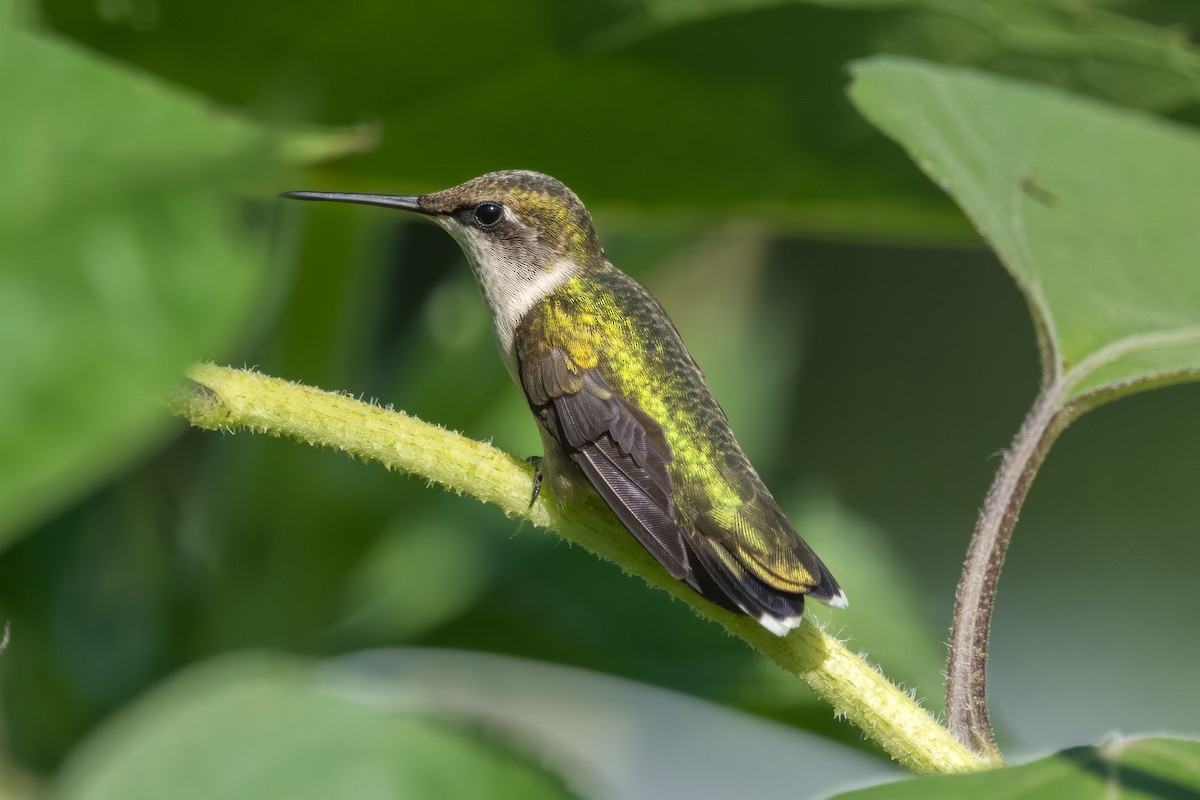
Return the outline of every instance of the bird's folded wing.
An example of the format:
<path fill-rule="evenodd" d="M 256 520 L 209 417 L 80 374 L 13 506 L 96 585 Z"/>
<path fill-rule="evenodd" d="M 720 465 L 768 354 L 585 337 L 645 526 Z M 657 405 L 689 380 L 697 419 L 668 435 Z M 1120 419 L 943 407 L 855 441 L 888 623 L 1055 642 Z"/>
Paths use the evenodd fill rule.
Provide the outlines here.
<path fill-rule="evenodd" d="M 544 427 L 582 471 L 598 493 L 635 537 L 674 577 L 695 584 L 683 533 L 676 523 L 669 466 L 673 454 L 660 425 L 638 407 L 615 393 L 596 369 L 580 367 L 561 346 L 518 353 L 521 382 L 531 406 Z"/>

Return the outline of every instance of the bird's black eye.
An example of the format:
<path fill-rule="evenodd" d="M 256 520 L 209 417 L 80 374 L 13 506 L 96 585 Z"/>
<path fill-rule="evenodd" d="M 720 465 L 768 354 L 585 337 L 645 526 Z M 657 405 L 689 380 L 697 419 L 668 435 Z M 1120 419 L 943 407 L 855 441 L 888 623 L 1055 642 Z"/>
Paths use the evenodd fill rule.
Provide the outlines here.
<path fill-rule="evenodd" d="M 498 204 L 489 202 L 485 202 L 476 207 L 474 214 L 475 219 L 481 227 L 488 228 L 495 226 L 501 220 L 503 213 L 502 207 Z"/>

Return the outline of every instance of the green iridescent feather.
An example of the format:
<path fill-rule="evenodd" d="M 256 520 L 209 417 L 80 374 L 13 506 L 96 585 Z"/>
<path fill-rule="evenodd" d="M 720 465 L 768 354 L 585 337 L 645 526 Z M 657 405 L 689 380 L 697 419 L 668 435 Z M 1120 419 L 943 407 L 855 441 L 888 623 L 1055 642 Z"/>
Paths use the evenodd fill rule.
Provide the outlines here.
<path fill-rule="evenodd" d="M 646 500 L 665 481 L 670 515 L 687 551 L 682 566 L 648 547 L 670 570 L 722 605 L 733 603 L 747 613 L 787 617 L 801 612 L 804 593 L 823 600 L 836 597 L 840 590 L 826 568 L 792 528 L 737 443 L 726 418 L 662 308 L 640 284 L 608 265 L 575 276 L 534 305 L 516 328 L 514 342 L 522 383 L 535 414 L 549 434 L 580 467 L 611 507 L 613 490 L 626 507 L 655 510 Z M 620 444 L 621 436 L 609 429 L 616 425 L 641 427 L 648 440 L 665 442 L 667 453 L 658 477 Z M 588 446 L 617 452 L 628 468 L 613 481 L 588 466 Z M 588 442 L 569 434 L 568 423 L 592 438 Z M 613 507 L 631 529 L 628 508 Z M 764 588 L 773 596 L 763 602 Z M 606 395 L 616 396 L 618 409 Z M 611 462 L 600 454 L 603 467 Z"/>

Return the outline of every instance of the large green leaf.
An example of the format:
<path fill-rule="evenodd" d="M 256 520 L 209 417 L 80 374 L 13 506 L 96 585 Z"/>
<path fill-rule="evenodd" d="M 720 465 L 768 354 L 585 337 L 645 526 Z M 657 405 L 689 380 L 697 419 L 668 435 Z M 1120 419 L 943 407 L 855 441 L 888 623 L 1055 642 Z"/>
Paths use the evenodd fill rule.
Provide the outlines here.
<path fill-rule="evenodd" d="M 0 544 L 61 501 L 76 494 L 162 432 L 167 417 L 161 400 L 190 359 L 220 354 L 245 321 L 266 260 L 263 237 L 251 233 L 233 190 L 237 185 L 277 173 L 276 138 L 263 129 L 217 111 L 209 104 L 85 53 L 78 47 L 7 26 L 12 14 L 0 15 L 0 73 L 10 76 L 0 87 L 0 282 Z M 330 141 L 308 136 L 288 141 L 304 159 L 328 153 Z"/>
<path fill-rule="evenodd" d="M 530 766 L 506 748 L 478 733 L 428 717 L 390 712 L 348 696 L 343 685 L 294 663 L 250 658 L 235 658 L 197 668 L 151 694 L 89 739 L 64 767 L 51 794 L 63 800 L 156 800 L 160 798 L 254 800 L 265 797 L 310 798 L 498 797 L 557 798 L 569 796 L 560 781 Z"/>
<path fill-rule="evenodd" d="M 796 4 L 823 6 L 853 13 L 865 23 L 888 14 L 895 23 L 872 32 L 873 50 L 959 64 L 970 64 L 1081 91 L 1134 107 L 1169 111 L 1200 102 L 1200 51 L 1175 28 L 1154 26 L 1095 6 L 1048 3 L 1043 0 L 978 0 L 968 3 L 957 0 L 640 0 L 626 4 L 626 18 L 615 29 L 622 38 L 644 38 L 662 30 L 710 19 L 720 19 L 772 7 Z M 1176 23 L 1185 12 L 1179 8 L 1169 18 Z"/>
<path fill-rule="evenodd" d="M 932 777 L 886 785 L 838 795 L 836 800 L 956 800 L 969 797 L 973 800 L 1102 800 L 1179 800 L 1200 796 L 1200 742 L 1165 738 L 1116 739 L 1098 747 L 1075 747 L 1028 764 L 978 774 Z"/>
<path fill-rule="evenodd" d="M 600 0 L 586 4 L 528 0 L 464 10 L 451 3 L 353 1 L 341 4 L 335 16 L 314 0 L 291 3 L 286 10 L 231 1 L 164 4 L 45 0 L 48 22 L 91 45 L 227 102 L 307 116 L 329 125 L 378 118 L 386 136 L 380 151 L 339 165 L 343 174 L 321 176 L 331 187 L 410 191 L 441 188 L 490 169 L 532 167 L 560 176 L 597 209 L 616 206 L 750 213 L 814 231 L 937 238 L 967 235 L 961 217 L 857 116 L 838 90 L 846 62 L 882 51 L 982 66 L 1166 112 L 1195 107 L 1200 91 L 1200 54 L 1176 33 L 1092 8 L 1017 0 L 822 0 L 816 3 L 749 0 Z M 221 41 L 220 62 L 212 58 L 211 42 Z"/>
<path fill-rule="evenodd" d="M 960 203 L 1025 293 L 1038 326 L 1047 386 L 1060 405 L 1077 402 L 1082 409 L 1140 388 L 1200 378 L 1200 135 L 1189 129 L 1052 90 L 995 77 L 894 58 L 880 58 L 857 64 L 851 97 L 866 116 L 905 147 L 921 167 Z"/>

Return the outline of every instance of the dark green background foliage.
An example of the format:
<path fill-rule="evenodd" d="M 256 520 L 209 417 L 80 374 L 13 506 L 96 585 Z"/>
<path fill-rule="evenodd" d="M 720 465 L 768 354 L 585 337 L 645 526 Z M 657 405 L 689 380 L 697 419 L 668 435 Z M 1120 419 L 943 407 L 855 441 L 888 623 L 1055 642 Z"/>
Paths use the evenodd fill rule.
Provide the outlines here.
<path fill-rule="evenodd" d="M 521 455 L 539 452 L 533 422 L 497 357 L 484 309 L 456 246 L 438 229 L 372 208 L 286 207 L 272 195 L 291 188 L 421 193 L 499 168 L 536 168 L 565 180 L 592 209 L 609 256 L 664 301 L 767 485 L 845 586 L 853 607 L 818 616 L 938 709 L 944 648 L 960 561 L 991 476 L 1039 386 L 1038 346 L 1023 297 L 955 204 L 847 99 L 850 61 L 890 53 L 1047 84 L 1172 121 L 1193 135 L 1200 120 L 1200 11 L 1189 1 L 670 0 L 282 3 L 46 0 L 40 7 L 0 5 L 0 305 L 0 619 L 11 620 L 12 643 L 0 658 L 1 796 L 161 797 L 194 782 L 188 763 L 245 777 L 196 796 L 258 796 L 294 785 L 307 796 L 471 796 L 475 773 L 498 795 L 556 796 L 569 789 L 610 796 L 783 792 L 805 798 L 888 771 L 884 757 L 795 682 L 689 611 L 592 557 L 476 504 L 341 456 L 266 437 L 188 432 L 162 404 L 189 360 L 210 359 L 384 402 Z M 1001 586 L 992 639 L 992 715 L 1010 757 L 1098 741 L 1109 731 L 1198 733 L 1194 571 L 1200 556 L 1200 385 L 1183 385 L 1105 406 L 1071 427 L 1051 454 L 1022 514 Z M 297 165 L 363 144 L 347 127 L 366 126 L 375 148 L 305 168 Z M 1195 184 L 1165 198 L 1200 217 Z"/>

